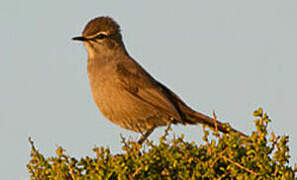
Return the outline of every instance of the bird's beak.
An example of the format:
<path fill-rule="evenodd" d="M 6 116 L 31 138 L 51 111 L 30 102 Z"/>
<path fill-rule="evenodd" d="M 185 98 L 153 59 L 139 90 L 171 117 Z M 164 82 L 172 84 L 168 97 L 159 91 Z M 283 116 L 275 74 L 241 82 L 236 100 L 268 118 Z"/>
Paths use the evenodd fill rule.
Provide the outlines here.
<path fill-rule="evenodd" d="M 77 36 L 79 37 L 73 37 L 72 40 L 81 41 L 87 41 L 88 39 L 82 36 Z"/>

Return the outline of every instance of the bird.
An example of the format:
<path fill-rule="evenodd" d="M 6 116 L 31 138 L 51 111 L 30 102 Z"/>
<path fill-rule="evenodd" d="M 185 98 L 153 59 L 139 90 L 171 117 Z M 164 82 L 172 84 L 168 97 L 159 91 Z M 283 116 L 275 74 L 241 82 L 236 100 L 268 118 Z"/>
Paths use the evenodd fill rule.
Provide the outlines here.
<path fill-rule="evenodd" d="M 192 125 L 193 124 L 203 124 L 211 128 L 215 128 L 223 133 L 236 132 L 241 136 L 246 136 L 245 134 L 217 120 L 192 109 L 176 94 L 149 74 L 138 62 L 131 57 L 125 47 L 122 36 L 119 24 L 112 18 L 108 16 L 99 16 L 89 21 L 86 25 L 81 36 L 73 37 L 72 40 L 83 42 L 88 53 L 88 58 L 87 69 L 92 95 L 95 103 L 103 115 L 112 122 L 123 128 L 143 134 L 138 143 L 143 143 L 154 130 L 155 128 L 172 124 Z"/>

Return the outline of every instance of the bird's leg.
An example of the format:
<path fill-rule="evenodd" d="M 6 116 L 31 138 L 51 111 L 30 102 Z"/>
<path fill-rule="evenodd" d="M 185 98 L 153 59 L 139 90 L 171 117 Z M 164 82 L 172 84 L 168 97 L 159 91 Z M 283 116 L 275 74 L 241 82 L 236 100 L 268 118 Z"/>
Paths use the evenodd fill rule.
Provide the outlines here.
<path fill-rule="evenodd" d="M 142 133 L 142 137 L 139 139 L 138 143 L 141 144 L 144 142 L 153 131 L 155 128 L 156 127 L 153 127 L 147 131 L 143 134 Z"/>

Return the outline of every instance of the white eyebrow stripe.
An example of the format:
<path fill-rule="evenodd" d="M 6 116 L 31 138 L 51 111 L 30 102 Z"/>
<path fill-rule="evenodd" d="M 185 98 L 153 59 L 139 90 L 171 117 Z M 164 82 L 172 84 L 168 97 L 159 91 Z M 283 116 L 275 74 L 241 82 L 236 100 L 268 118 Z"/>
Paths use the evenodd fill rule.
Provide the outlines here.
<path fill-rule="evenodd" d="M 107 36 L 108 34 L 108 33 L 104 31 L 101 31 L 93 35 L 88 36 L 87 38 L 90 39 L 97 37 L 99 34 L 102 34 Z"/>

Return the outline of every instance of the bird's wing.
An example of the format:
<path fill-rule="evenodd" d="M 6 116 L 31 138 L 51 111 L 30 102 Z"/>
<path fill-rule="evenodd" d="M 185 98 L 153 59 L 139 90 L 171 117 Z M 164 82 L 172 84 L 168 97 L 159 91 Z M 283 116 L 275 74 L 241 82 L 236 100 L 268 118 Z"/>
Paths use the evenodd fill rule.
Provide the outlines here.
<path fill-rule="evenodd" d="M 145 103 L 149 104 L 155 108 L 159 109 L 160 111 L 164 112 L 173 117 L 176 121 L 181 121 L 181 117 L 178 111 L 173 103 L 166 94 L 166 93 L 156 80 L 155 80 L 139 65 L 134 61 L 130 61 L 126 62 L 118 63 L 116 68 L 117 76 L 122 86 L 131 94 Z"/>

